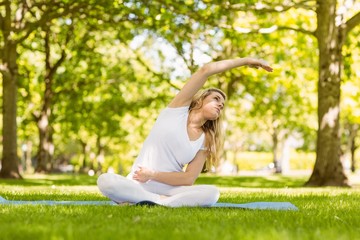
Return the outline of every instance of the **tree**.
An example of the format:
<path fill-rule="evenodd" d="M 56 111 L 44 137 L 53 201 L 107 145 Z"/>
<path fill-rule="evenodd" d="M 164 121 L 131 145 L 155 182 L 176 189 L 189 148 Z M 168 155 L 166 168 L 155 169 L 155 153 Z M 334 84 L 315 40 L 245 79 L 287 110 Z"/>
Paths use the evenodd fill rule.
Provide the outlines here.
<path fill-rule="evenodd" d="M 349 33 L 356 25 L 360 24 L 360 11 L 347 20 L 347 17 L 352 6 L 347 6 L 346 1 L 342 4 L 335 0 L 318 0 L 316 9 L 318 25 L 315 34 L 318 41 L 319 55 L 319 69 L 318 92 L 318 126 L 317 149 L 317 156 L 313 172 L 310 178 L 306 184 L 308 186 L 348 186 L 348 179 L 344 172 L 340 159 L 340 137 L 339 133 L 340 111 L 340 94 L 343 63 L 342 56 L 342 51 L 346 38 Z"/>
<path fill-rule="evenodd" d="M 18 57 L 18 46 L 29 37 L 29 35 L 42 26 L 54 19 L 65 16 L 71 12 L 79 12 L 84 6 L 88 6 L 90 2 L 53 0 L 51 1 L 41 1 L 35 2 L 18 0 L 16 1 L 4 0 L 0 5 L 1 10 L 0 15 L 0 26 L 3 43 L 0 47 L 0 56 L 1 58 L 0 69 L 3 79 L 3 150 L 2 165 L 0 177 L 9 178 L 21 178 L 18 168 L 17 143 L 17 124 L 16 120 L 17 114 L 18 65 L 17 61 Z"/>
<path fill-rule="evenodd" d="M 50 169 L 52 157 L 54 152 L 54 145 L 52 139 L 52 128 L 50 122 L 51 115 L 52 109 L 52 102 L 54 93 L 53 88 L 54 77 L 58 69 L 65 60 L 66 58 L 66 51 L 65 47 L 70 40 L 73 32 L 73 28 L 72 24 L 62 24 L 66 26 L 60 26 L 60 28 L 65 28 L 70 27 L 67 30 L 65 38 L 61 44 L 60 42 L 60 57 L 53 61 L 54 57 L 51 56 L 51 35 L 57 35 L 50 30 L 50 26 L 43 26 L 45 36 L 44 39 L 45 61 L 45 77 L 44 75 L 45 89 L 43 95 L 43 99 L 41 109 L 36 115 L 34 112 L 34 117 L 37 123 L 38 128 L 39 132 L 39 144 L 37 158 L 38 163 L 35 170 L 37 172 L 46 172 Z M 54 38 L 60 38 L 55 36 Z"/>
<path fill-rule="evenodd" d="M 9 1 L 4 1 L 0 6 L 5 12 L 1 10 L 0 22 L 3 44 L 0 50 L 1 64 L 0 69 L 3 79 L 3 129 L 2 133 L 3 137 L 3 151 L 2 166 L 0 176 L 5 177 L 19 178 L 20 176 L 18 169 L 17 145 L 16 128 L 16 118 L 17 84 L 17 78 L 18 70 L 16 61 L 17 57 L 17 49 L 16 49 L 18 42 L 12 35 L 14 31 L 12 25 L 18 26 L 22 18 L 17 17 L 13 19 L 14 13 L 11 8 L 15 6 Z M 19 12 L 22 13 L 21 9 Z"/>
<path fill-rule="evenodd" d="M 36 118 L 40 129 L 40 144 L 39 155 L 46 157 L 48 154 L 45 148 L 51 137 L 49 133 L 50 125 L 44 124 L 48 126 L 43 127 L 44 123 L 48 122 L 52 92 L 51 85 L 52 80 L 56 71 L 65 58 L 65 51 L 62 51 L 59 61 L 52 66 L 50 58 L 50 48 L 49 39 L 50 31 L 49 27 L 53 20 L 74 16 L 81 19 L 89 17 L 96 20 L 105 19 L 111 21 L 115 24 L 123 19 L 128 19 L 128 15 L 112 18 L 117 10 L 118 4 L 111 0 L 94 1 L 54 0 L 24 1 L 22 0 L 13 1 L 7 0 L 0 3 L 1 10 L 0 17 L 0 21 L 3 44 L 0 49 L 1 64 L 0 68 L 3 78 L 3 149 L 2 168 L 0 173 L 0 177 L 21 178 L 18 169 L 17 144 L 17 121 L 16 123 L 17 111 L 18 65 L 17 60 L 19 55 L 18 50 L 18 46 L 22 45 L 37 29 L 43 29 L 46 35 L 46 69 L 45 77 L 46 87 L 44 101 L 41 112 Z M 136 16 L 133 14 L 133 20 L 136 21 Z M 112 13 L 110 14 L 105 14 L 106 11 Z M 123 12 L 119 9 L 119 14 Z M 97 20 L 97 25 L 100 25 Z"/>

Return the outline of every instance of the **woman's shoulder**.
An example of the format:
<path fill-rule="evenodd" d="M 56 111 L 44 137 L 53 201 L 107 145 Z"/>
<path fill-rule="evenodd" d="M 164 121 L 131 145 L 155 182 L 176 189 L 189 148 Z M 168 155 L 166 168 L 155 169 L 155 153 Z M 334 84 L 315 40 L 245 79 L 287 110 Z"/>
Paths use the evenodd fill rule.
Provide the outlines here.
<path fill-rule="evenodd" d="M 162 110 L 159 115 L 158 119 L 162 119 L 177 118 L 181 116 L 186 116 L 188 113 L 189 106 L 177 107 L 170 107 L 168 106 Z"/>
<path fill-rule="evenodd" d="M 188 110 L 189 109 L 189 105 L 185 105 L 187 106 L 182 106 L 176 107 L 168 106 L 164 109 L 175 110 L 184 110 L 184 109 Z"/>
<path fill-rule="evenodd" d="M 162 111 L 165 112 L 188 112 L 189 108 L 189 106 L 174 107 L 170 107 L 168 106 Z"/>

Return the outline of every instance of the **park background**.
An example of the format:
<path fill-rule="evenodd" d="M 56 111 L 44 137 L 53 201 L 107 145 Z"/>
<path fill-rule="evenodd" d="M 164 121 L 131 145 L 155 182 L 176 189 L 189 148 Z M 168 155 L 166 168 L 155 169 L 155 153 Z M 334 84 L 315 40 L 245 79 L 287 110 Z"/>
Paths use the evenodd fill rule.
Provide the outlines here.
<path fill-rule="evenodd" d="M 273 74 L 245 67 L 211 77 L 206 85 L 223 89 L 229 97 L 225 111 L 225 136 L 222 163 L 214 172 L 235 174 L 241 170 L 269 170 L 279 173 L 287 173 L 293 170 L 314 170 L 311 185 L 348 185 L 344 171 L 355 172 L 359 165 L 359 126 L 360 119 L 359 90 L 360 63 L 359 58 L 359 3 L 350 0 L 338 1 L 191 1 L 53 1 L 3 1 L 1 5 L 1 44 L 2 132 L 2 167 L 0 177 L 20 178 L 23 173 L 73 172 L 95 174 L 108 171 L 126 174 L 158 114 L 170 101 L 193 72 L 207 62 L 247 56 L 266 59 L 274 69 Z"/>
<path fill-rule="evenodd" d="M 8 200 L 108 200 L 96 189 L 96 179 L 100 173 L 109 171 L 126 174 L 137 155 L 158 114 L 170 101 L 193 72 L 208 62 L 241 57 L 263 58 L 275 69 L 271 75 L 261 70 L 244 67 L 211 77 L 205 87 L 218 87 L 226 92 L 228 99 L 225 110 L 225 127 L 224 149 L 220 166 L 212 171 L 201 175 L 195 184 L 214 184 L 220 189 L 221 195 L 219 201 L 240 203 L 262 201 L 287 201 L 297 206 L 300 211 L 288 211 L 187 208 L 172 209 L 152 207 L 0 205 L 0 239 L 107 239 L 111 238 L 132 239 L 360 239 L 359 177 L 360 69 L 360 2 L 351 0 L 325 0 L 269 1 L 255 0 L 233 1 L 186 0 L 182 1 L 153 0 L 4 0 L 0 2 L 0 97 L 1 101 L 0 126 L 2 130 L 1 144 L 0 196 Z"/>

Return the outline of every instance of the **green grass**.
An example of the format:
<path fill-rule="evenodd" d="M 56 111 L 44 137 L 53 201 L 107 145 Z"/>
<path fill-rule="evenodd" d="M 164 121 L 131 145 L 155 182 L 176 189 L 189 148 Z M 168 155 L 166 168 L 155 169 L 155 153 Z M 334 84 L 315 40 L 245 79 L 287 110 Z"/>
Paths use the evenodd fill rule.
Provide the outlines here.
<path fill-rule="evenodd" d="M 119 206 L 40 206 L 28 205 L 0 206 L 0 239 L 153 239 L 360 239 L 360 189 L 356 188 L 349 189 L 331 188 L 305 188 L 301 187 L 306 178 L 302 177 L 295 178 L 276 176 L 250 177 L 231 177 L 203 176 L 197 180 L 197 184 L 215 184 L 220 188 L 221 192 L 220 202 L 288 201 L 296 205 L 300 211 L 247 210 L 235 209 L 195 208 L 175 208 L 153 207 Z M 0 195 L 8 199 L 16 200 L 107 200 L 98 191 L 95 185 L 96 179 L 85 176 L 55 175 L 44 176 L 29 176 L 24 180 L 0 180 Z"/>

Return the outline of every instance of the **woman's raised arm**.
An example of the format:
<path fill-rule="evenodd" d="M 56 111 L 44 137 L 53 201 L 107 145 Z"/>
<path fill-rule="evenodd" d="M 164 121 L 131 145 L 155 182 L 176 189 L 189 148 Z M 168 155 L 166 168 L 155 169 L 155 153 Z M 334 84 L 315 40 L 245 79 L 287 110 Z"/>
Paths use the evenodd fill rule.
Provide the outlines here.
<path fill-rule="evenodd" d="M 193 97 L 203 86 L 208 78 L 213 75 L 238 67 L 245 66 L 245 65 L 256 68 L 262 68 L 269 72 L 273 70 L 266 61 L 252 58 L 240 58 L 234 59 L 213 62 L 206 64 L 193 74 L 181 90 L 171 102 L 168 107 L 178 107 L 191 105 L 190 104 Z"/>

